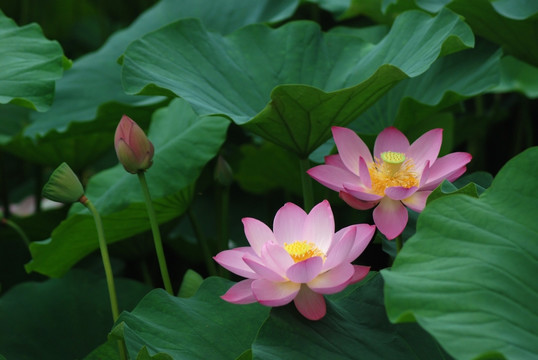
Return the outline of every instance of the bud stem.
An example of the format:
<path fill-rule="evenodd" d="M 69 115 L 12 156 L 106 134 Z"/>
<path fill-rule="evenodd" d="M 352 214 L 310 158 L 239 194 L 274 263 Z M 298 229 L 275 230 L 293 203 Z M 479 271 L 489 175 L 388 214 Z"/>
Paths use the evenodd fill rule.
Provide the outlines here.
<path fill-rule="evenodd" d="M 28 248 L 30 244 L 30 242 L 28 238 L 22 229 L 14 222 L 5 218 L 1 218 L 1 222 L 10 227 L 18 234 L 23 241 Z"/>
<path fill-rule="evenodd" d="M 170 279 L 168 271 L 161 238 L 159 227 L 157 221 L 155 212 L 146 180 L 144 171 L 138 171 L 137 173 L 144 195 L 149 219 L 152 230 L 156 252 L 158 260 L 162 278 L 165 290 L 171 295 L 173 295 L 173 290 Z"/>
<path fill-rule="evenodd" d="M 112 269 L 108 252 L 108 250 L 101 218 L 96 208 L 87 197 L 83 195 L 79 201 L 86 207 L 87 207 L 92 214 L 96 225 L 97 232 L 101 255 L 105 272 L 108 289 L 113 321 L 116 322 L 119 316 L 118 304 Z M 123 342 L 118 340 L 119 353 L 122 360 L 127 359 Z"/>

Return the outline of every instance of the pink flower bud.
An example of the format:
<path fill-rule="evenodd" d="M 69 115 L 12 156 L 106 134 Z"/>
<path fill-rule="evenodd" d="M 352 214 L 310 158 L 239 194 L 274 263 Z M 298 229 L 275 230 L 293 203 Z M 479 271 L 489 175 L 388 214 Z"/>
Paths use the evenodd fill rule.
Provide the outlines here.
<path fill-rule="evenodd" d="M 154 147 L 147 137 L 144 132 L 132 119 L 125 115 L 123 115 L 116 129 L 114 143 L 117 156 L 120 162 L 129 173 L 135 174 L 139 171 L 144 171 L 152 166 L 152 160 L 154 153 Z"/>

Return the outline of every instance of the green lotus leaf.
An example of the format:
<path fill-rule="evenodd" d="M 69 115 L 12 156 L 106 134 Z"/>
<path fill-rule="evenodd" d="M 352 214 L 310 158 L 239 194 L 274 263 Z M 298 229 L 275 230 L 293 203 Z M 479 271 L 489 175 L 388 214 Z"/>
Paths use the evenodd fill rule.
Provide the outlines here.
<path fill-rule="evenodd" d="M 36 24 L 31 24 L 19 27 L 0 10 L 0 61 L 0 104 L 12 103 L 21 106 L 40 111 L 44 111 L 48 109 L 54 99 L 55 81 L 61 77 L 64 69 L 69 67 L 69 62 L 63 55 L 62 49 L 58 42 L 49 40 L 45 38 L 40 27 Z"/>
<path fill-rule="evenodd" d="M 234 359 L 249 349 L 259 328 L 269 313 L 269 308 L 256 304 L 238 306 L 224 301 L 220 297 L 233 283 L 225 279 L 213 277 L 205 280 L 196 294 L 189 298 L 180 298 L 171 296 L 161 289 L 154 290 L 145 297 L 132 312 L 123 312 L 118 319 L 119 324 L 112 330 L 112 335 L 123 339 L 131 358 L 157 359 L 163 358 L 178 359 Z"/>
<path fill-rule="evenodd" d="M 511 56 L 506 56 L 501 59 L 501 83 L 492 90 L 494 92 L 508 92 L 515 91 L 520 92 L 529 98 L 534 99 L 538 98 L 538 68 L 517 59 Z"/>
<path fill-rule="evenodd" d="M 476 48 L 467 50 L 441 58 L 434 63 L 428 71 L 417 77 L 404 80 L 394 87 L 349 126 L 361 134 L 377 134 L 388 126 L 394 125 L 402 129 L 411 129 L 424 119 L 430 118 L 435 114 L 448 108 L 468 98 L 487 92 L 500 83 L 500 60 L 501 52 L 497 47 L 482 43 L 478 43 Z"/>
<path fill-rule="evenodd" d="M 184 100 L 178 98 L 167 107 L 155 113 L 148 135 L 155 147 L 154 164 L 146 173 L 147 180 L 154 203 L 159 224 L 181 215 L 189 205 L 193 194 L 193 186 L 202 169 L 207 162 L 216 155 L 226 136 L 226 131 L 230 122 L 224 118 L 216 116 L 198 117 Z M 149 229 L 149 224 L 143 195 L 137 177 L 128 173 L 119 165 L 104 171 L 91 178 L 85 193 L 100 212 L 103 222 L 107 242 L 112 243 Z M 51 276 L 60 276 L 83 257 L 98 248 L 97 238 L 92 216 L 81 204 L 74 204 L 70 210 L 70 216 L 53 231 L 51 238 L 40 242 L 33 242 L 30 247 L 33 260 L 26 265 L 27 271 L 35 271 Z"/>
<path fill-rule="evenodd" d="M 401 11 L 414 8 L 417 6 L 425 10 L 435 13 L 446 7 L 462 15 L 472 28 L 474 33 L 502 46 L 506 52 L 534 66 L 538 66 L 538 43 L 536 39 L 536 28 L 538 24 L 538 2 L 531 0 L 475 0 L 471 1 L 465 0 L 383 0 L 383 8 L 384 12 Z"/>
<path fill-rule="evenodd" d="M 251 23 L 280 21 L 292 15 L 298 5 L 298 0 L 260 0 L 249 2 L 241 0 L 223 0 L 216 3 L 212 0 L 163 0 L 144 13 L 127 28 L 113 34 L 100 49 L 77 59 L 70 70 L 57 82 L 54 102 L 47 113 L 16 113 L 4 114 L 0 111 L 0 144 L 5 145 L 4 149 L 32 162 L 54 167 L 63 161 L 68 162 L 76 172 L 102 156 L 105 151 L 110 149 L 112 144 L 108 139 L 113 136 L 116 123 L 125 112 L 145 124 L 149 121 L 151 114 L 157 107 L 164 106 L 163 98 L 136 97 L 126 95 L 121 85 L 120 67 L 117 63 L 118 58 L 130 42 L 149 32 L 178 19 L 194 17 L 199 18 L 212 30 L 224 33 L 228 33 L 240 27 Z"/>
<path fill-rule="evenodd" d="M 47 280 L 43 282 L 25 282 L 14 287 L 0 297 L 0 351 L 9 359 L 29 360 L 34 359 L 50 360 L 65 359 L 80 359 L 106 340 L 107 334 L 113 325 L 107 285 L 104 276 L 77 269 L 71 271 L 61 278 Z M 150 291 L 147 286 L 135 281 L 123 278 L 116 278 L 115 283 L 120 310 L 131 310 L 144 295 Z M 116 352 L 118 344 L 114 344 Z"/>
<path fill-rule="evenodd" d="M 255 133 L 303 157 L 307 157 L 313 150 L 330 138 L 330 127 L 334 125 L 344 126 L 356 118 L 400 80 L 424 73 L 438 57 L 473 46 L 473 36 L 468 27 L 452 11 L 444 10 L 435 17 L 416 11 L 407 12 L 398 17 L 388 35 L 375 46 L 356 37 L 334 33 L 323 34 L 317 24 L 305 21 L 291 22 L 275 30 L 260 24 L 245 27 L 227 36 L 208 32 L 200 22 L 194 19 L 184 20 L 168 25 L 133 42 L 124 53 L 122 77 L 126 92 L 132 94 L 161 95 L 175 94 L 187 100 L 201 114 L 223 114 Z M 425 38 L 424 33 L 436 32 L 437 36 Z"/>
<path fill-rule="evenodd" d="M 333 359 L 337 360 L 352 359 L 422 359 L 426 360 L 447 359 L 447 355 L 428 334 L 415 324 L 391 325 L 387 318 L 383 304 L 383 280 L 379 274 L 373 274 L 366 279 L 338 294 L 327 296 L 327 315 L 319 321 L 310 321 L 301 316 L 292 305 L 280 308 L 273 308 L 270 318 L 261 327 L 252 348 L 254 358 L 265 360 L 290 359 Z"/>
<path fill-rule="evenodd" d="M 498 358 L 523 359 L 534 357 L 538 349 L 538 330 L 535 325 L 538 321 L 538 287 L 534 276 L 538 271 L 538 224 L 535 219 L 538 206 L 538 169 L 535 165 L 538 160 L 538 147 L 533 147 L 516 156 L 501 169 L 488 189 L 478 198 L 462 195 L 446 196 L 431 202 L 419 216 L 416 235 L 410 238 L 396 258 L 391 270 L 382 270 L 385 281 L 385 301 L 389 318 L 393 322 L 416 321 L 427 331 L 453 356 L 458 359 L 487 358 L 494 355 Z"/>

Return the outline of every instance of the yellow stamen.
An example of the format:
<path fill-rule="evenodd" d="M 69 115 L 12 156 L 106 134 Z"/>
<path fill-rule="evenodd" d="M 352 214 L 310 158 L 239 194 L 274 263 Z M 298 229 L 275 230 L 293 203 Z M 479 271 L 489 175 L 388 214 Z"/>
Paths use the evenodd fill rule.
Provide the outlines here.
<path fill-rule="evenodd" d="M 319 256 L 325 259 L 325 254 L 311 242 L 307 243 L 306 241 L 296 241 L 290 244 L 284 243 L 284 248 L 291 256 L 296 263 L 310 258 L 315 256 Z"/>
<path fill-rule="evenodd" d="M 376 158 L 374 163 L 369 164 L 369 173 L 371 178 L 372 188 L 372 193 L 383 196 L 386 188 L 391 187 L 399 187 L 410 188 L 414 186 L 419 186 L 419 181 L 418 176 L 414 171 L 414 163 L 412 159 L 406 159 L 405 154 L 396 152 L 389 151 L 381 153 L 381 160 Z"/>

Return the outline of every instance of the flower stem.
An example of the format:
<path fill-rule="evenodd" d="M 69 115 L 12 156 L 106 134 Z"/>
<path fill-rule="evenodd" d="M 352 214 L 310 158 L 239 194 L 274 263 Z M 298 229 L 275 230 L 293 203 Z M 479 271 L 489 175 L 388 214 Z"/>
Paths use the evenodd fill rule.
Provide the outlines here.
<path fill-rule="evenodd" d="M 203 254 L 207 269 L 210 276 L 217 275 L 217 270 L 212 258 L 210 249 L 206 239 L 203 235 L 197 220 L 190 207 L 187 211 L 187 214 L 191 223 L 192 228 L 199 243 L 202 249 Z"/>
<path fill-rule="evenodd" d="M 2 217 L 1 222 L 10 227 L 15 231 L 16 231 L 27 247 L 29 247 L 30 243 L 30 242 L 27 236 L 21 228 L 14 222 L 5 218 L 3 218 Z"/>
<path fill-rule="evenodd" d="M 96 225 L 97 232 L 101 255 L 105 272 L 108 289 L 111 308 L 114 323 L 116 322 L 119 316 L 119 311 L 112 269 L 108 252 L 108 250 L 101 218 L 96 208 L 84 194 L 79 201 L 91 211 Z M 125 345 L 123 341 L 119 339 L 118 344 L 118 349 L 121 360 L 127 360 Z"/>
<path fill-rule="evenodd" d="M 310 168 L 310 162 L 308 158 L 303 158 L 305 159 L 300 159 L 300 168 L 302 185 L 304 205 L 304 209 L 307 213 L 313 208 L 314 204 L 313 193 L 312 180 L 309 176 L 306 171 Z"/>
<path fill-rule="evenodd" d="M 119 318 L 119 312 L 112 269 L 109 256 L 101 218 L 97 210 L 88 198 L 83 195 L 79 201 L 91 211 L 95 222 L 101 254 L 107 282 L 112 314 L 114 322 Z"/>
<path fill-rule="evenodd" d="M 159 227 L 157 221 L 155 212 L 151 198 L 146 180 L 144 171 L 139 171 L 137 173 L 144 195 L 149 219 L 152 230 L 156 252 L 158 260 L 162 278 L 164 285 L 165 290 L 171 295 L 173 295 L 173 290 L 170 279 L 168 271 L 165 257 L 160 233 Z"/>
<path fill-rule="evenodd" d="M 400 235 L 395 238 L 396 244 L 396 250 L 397 254 L 399 254 L 402 248 L 403 244 L 402 238 L 401 235 Z"/>

